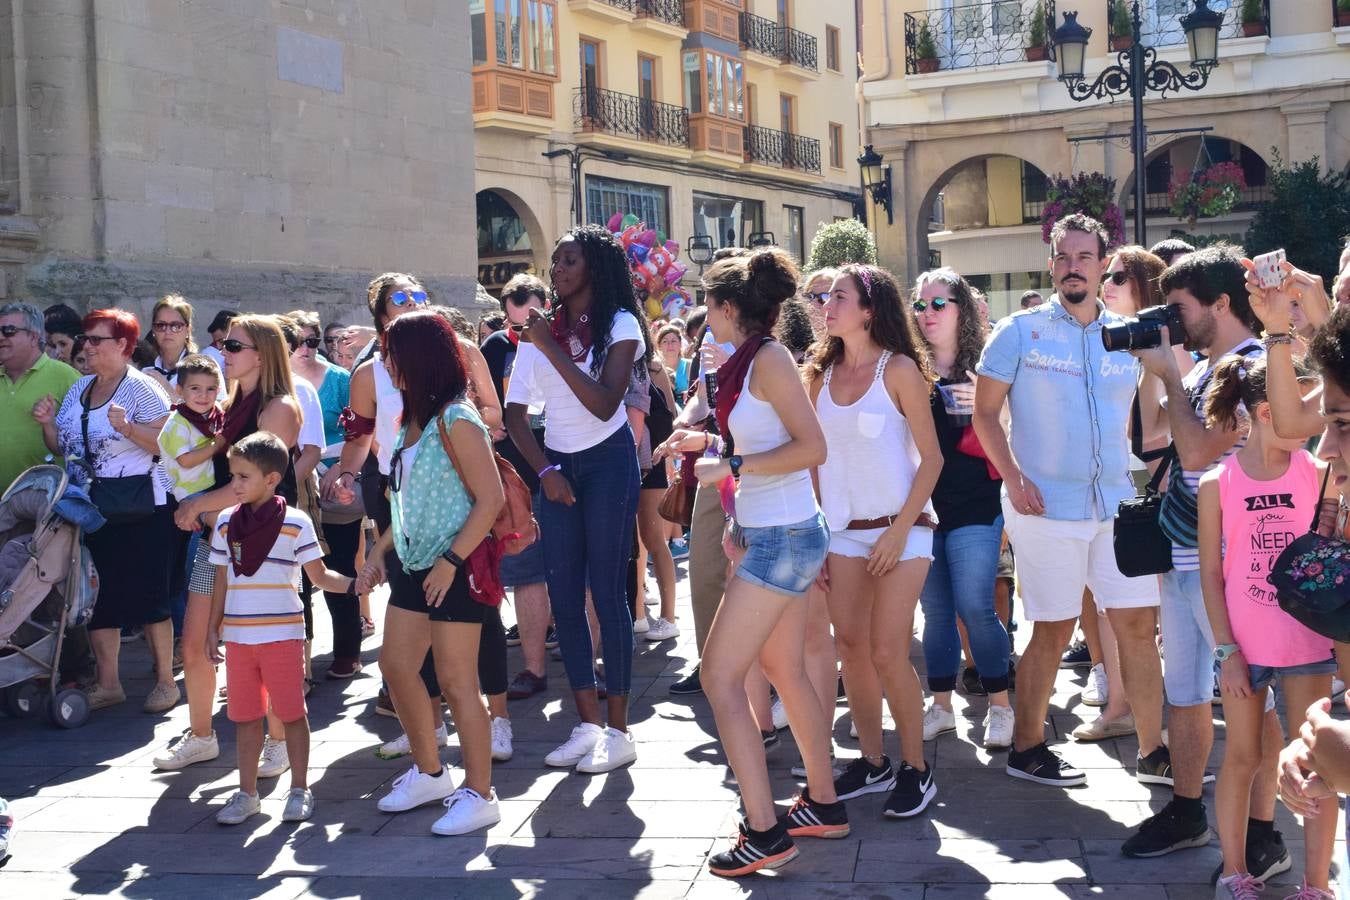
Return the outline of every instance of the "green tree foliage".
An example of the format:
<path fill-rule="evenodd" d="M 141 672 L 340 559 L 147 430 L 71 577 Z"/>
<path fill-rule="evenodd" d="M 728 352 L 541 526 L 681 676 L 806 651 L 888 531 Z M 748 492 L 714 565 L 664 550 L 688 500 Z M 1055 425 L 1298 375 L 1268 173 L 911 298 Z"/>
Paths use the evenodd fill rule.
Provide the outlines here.
<path fill-rule="evenodd" d="M 857 219 L 845 219 L 820 226 L 812 242 L 807 265 L 808 270 L 840 266 L 850 263 L 860 263 L 875 264 L 877 259 L 875 242 L 869 229 Z"/>
<path fill-rule="evenodd" d="M 1272 151 L 1275 163 L 1269 170 L 1267 179 L 1269 199 L 1258 206 L 1256 215 L 1245 236 L 1244 245 L 1249 257 L 1283 247 L 1289 261 L 1299 268 L 1321 275 L 1328 286 L 1337 273 L 1338 259 L 1350 229 L 1350 182 L 1344 172 L 1323 173 L 1319 158 L 1285 166 L 1277 151 Z"/>

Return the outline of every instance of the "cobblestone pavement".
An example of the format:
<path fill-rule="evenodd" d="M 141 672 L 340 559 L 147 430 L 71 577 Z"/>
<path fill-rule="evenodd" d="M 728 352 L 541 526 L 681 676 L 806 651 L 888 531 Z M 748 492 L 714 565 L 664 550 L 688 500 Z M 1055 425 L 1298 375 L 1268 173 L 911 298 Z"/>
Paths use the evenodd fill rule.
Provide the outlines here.
<path fill-rule="evenodd" d="M 516 756 L 493 773 L 503 820 L 483 837 L 438 838 L 428 833 L 439 806 L 388 816 L 374 802 L 408 763 L 375 759 L 373 746 L 398 735 L 397 721 L 374 715 L 379 634 L 364 643 L 365 672 L 350 682 L 319 682 L 309 699 L 313 739 L 311 782 L 316 800 L 315 818 L 301 825 L 279 821 L 288 776 L 263 782 L 263 814 L 236 828 L 218 827 L 212 816 L 235 787 L 233 728 L 219 710 L 220 759 L 179 772 L 157 773 L 149 762 L 159 748 L 187 726 L 184 704 L 165 716 L 144 715 L 138 707 L 152 684 L 144 642 L 123 645 L 128 704 L 94 714 L 82 729 L 61 732 L 44 722 L 0 719 L 0 796 L 8 797 L 18 820 L 10 864 L 0 874 L 0 897 L 39 898 L 87 895 L 138 897 L 511 897 L 536 894 L 548 897 L 885 897 L 932 900 L 955 898 L 1209 898 L 1209 875 L 1219 860 L 1218 844 L 1149 861 L 1127 860 L 1118 848 L 1133 826 L 1168 800 L 1165 790 L 1140 786 L 1122 764 L 1135 759 L 1134 739 L 1062 747 L 1068 759 L 1090 772 L 1087 787 L 1060 791 L 1007 778 L 1001 756 L 978 747 L 984 702 L 957 694 L 958 731 L 927 745 L 940 789 L 927 814 L 908 822 L 882 819 L 880 794 L 849 802 L 852 835 L 841 841 L 803 841 L 800 858 L 779 873 L 730 884 L 706 873 L 706 856 L 734 830 L 736 799 L 705 698 L 673 699 L 666 689 L 693 665 L 694 643 L 684 578 L 679 602 L 684 637 L 653 646 L 642 640 L 635 662 L 632 718 L 639 759 L 630 769 L 593 777 L 545 768 L 541 758 L 567 736 L 574 721 L 560 661 L 550 661 L 550 691 L 541 698 L 512 704 Z M 1059 672 L 1050 721 L 1059 740 L 1093 711 L 1079 702 L 1085 673 Z M 788 771 L 798 758 L 788 733 L 769 757 L 777 798 L 786 803 L 797 788 Z M 1283 896 L 1302 870 L 1298 827 L 1282 807 L 1277 817 L 1296 862 L 1268 893 Z M 858 753 L 842 703 L 833 729 L 840 756 Z M 319 609 L 315 669 L 322 674 L 330 647 L 326 613 Z M 460 758 L 453 734 L 444 758 L 453 765 Z M 1224 746 L 1220 729 L 1212 763 L 1216 767 Z M 520 667 L 519 650 L 512 650 L 511 671 Z"/>

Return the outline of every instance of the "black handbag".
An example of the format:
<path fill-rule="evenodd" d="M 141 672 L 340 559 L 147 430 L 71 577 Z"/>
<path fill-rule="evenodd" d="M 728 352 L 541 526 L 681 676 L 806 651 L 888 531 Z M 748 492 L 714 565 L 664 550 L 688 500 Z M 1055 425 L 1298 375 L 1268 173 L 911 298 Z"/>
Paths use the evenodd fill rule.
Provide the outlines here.
<path fill-rule="evenodd" d="M 1160 459 L 1164 460 L 1146 486 L 1143 495 L 1121 501 L 1114 519 L 1113 546 L 1117 565 L 1121 573 L 1129 577 L 1162 574 L 1172 569 L 1172 541 L 1164 532 L 1159 522 L 1163 499 L 1158 489 L 1175 455 L 1173 445 L 1154 451 L 1144 451 L 1142 444 L 1142 420 L 1137 393 L 1131 408 L 1132 437 L 1131 444 L 1134 455 L 1144 462 Z"/>
<path fill-rule="evenodd" d="M 1276 590 L 1279 606 L 1286 613 L 1312 631 L 1338 642 L 1350 642 L 1350 544 L 1339 538 L 1329 538 L 1317 533 L 1323 503 L 1319 501 L 1309 532 L 1292 542 L 1275 561 L 1267 580 Z M 1326 480 L 1330 473 L 1329 466 L 1318 497 L 1325 493 Z"/>
<path fill-rule="evenodd" d="M 90 476 L 89 494 L 92 501 L 109 524 L 128 524 L 143 521 L 153 514 L 155 507 L 152 473 L 127 476 L 104 478 L 97 475 L 95 464 L 91 457 L 88 424 L 90 409 L 87 396 L 82 399 L 81 424 L 85 464 Z"/>

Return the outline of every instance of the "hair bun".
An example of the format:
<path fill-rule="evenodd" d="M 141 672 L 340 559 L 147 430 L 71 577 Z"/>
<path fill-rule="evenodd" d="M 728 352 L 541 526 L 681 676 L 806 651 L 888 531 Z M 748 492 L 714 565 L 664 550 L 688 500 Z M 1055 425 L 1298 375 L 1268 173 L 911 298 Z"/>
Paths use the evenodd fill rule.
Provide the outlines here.
<path fill-rule="evenodd" d="M 774 246 L 755 251 L 751 254 L 747 264 L 748 281 L 753 282 L 747 286 L 752 290 L 763 292 L 767 295 L 783 300 L 795 295 L 799 273 L 794 261 L 781 249 Z"/>

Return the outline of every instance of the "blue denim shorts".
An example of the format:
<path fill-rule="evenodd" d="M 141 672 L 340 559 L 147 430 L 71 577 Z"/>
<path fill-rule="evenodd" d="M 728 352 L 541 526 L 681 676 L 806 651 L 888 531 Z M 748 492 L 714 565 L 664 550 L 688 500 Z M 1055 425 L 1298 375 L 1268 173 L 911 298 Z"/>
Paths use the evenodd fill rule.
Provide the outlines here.
<path fill-rule="evenodd" d="M 818 512 L 814 517 L 791 525 L 760 527 L 736 527 L 746 548 L 746 554 L 735 572 L 736 576 L 750 583 L 784 595 L 799 597 L 804 595 L 815 580 L 828 554 L 830 536 L 823 515 Z"/>
<path fill-rule="evenodd" d="M 542 537 L 538 537 L 534 542 L 516 555 L 502 557 L 500 573 L 504 587 L 517 587 L 546 582 L 546 572 Z M 537 491 L 532 498 L 533 514 L 537 522 L 539 518 L 539 495 Z"/>
<path fill-rule="evenodd" d="M 1333 657 L 1325 661 L 1291 666 L 1281 666 L 1277 667 L 1249 664 L 1249 679 L 1251 689 L 1255 691 L 1273 683 L 1276 677 L 1312 675 L 1329 675 L 1337 672 L 1337 663 Z"/>

